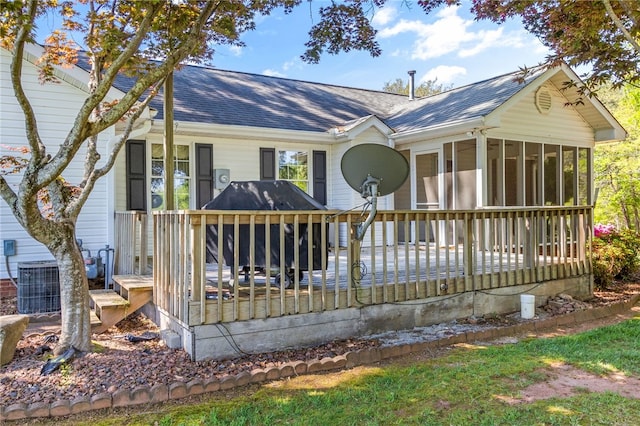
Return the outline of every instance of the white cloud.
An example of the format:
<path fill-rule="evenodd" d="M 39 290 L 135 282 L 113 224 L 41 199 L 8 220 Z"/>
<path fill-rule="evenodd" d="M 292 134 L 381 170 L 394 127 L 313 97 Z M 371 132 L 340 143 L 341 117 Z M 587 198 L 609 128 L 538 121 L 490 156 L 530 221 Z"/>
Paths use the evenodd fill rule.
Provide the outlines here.
<path fill-rule="evenodd" d="M 419 82 L 422 83 L 430 80 L 432 81 L 436 80 L 440 84 L 448 84 L 454 82 L 457 77 L 466 75 L 467 71 L 465 68 L 457 66 L 451 66 L 441 65 L 431 69 L 421 77 Z"/>
<path fill-rule="evenodd" d="M 396 18 L 398 14 L 396 7 L 388 6 L 383 8 L 376 10 L 371 21 L 372 25 L 377 26 L 383 26 L 388 24 Z"/>
<path fill-rule="evenodd" d="M 483 30 L 473 31 L 473 27 L 478 24 L 470 19 L 465 19 L 457 14 L 459 7 L 446 7 L 435 15 L 437 19 L 434 23 L 427 23 L 417 20 L 401 20 L 393 26 L 381 29 L 378 34 L 382 38 L 390 38 L 404 33 L 415 34 L 415 39 L 413 43 L 411 55 L 412 59 L 424 60 L 441 57 L 451 53 L 456 53 L 460 57 L 470 57 L 495 47 L 523 47 L 523 32 L 515 32 L 504 34 L 503 27 L 493 30 Z"/>
<path fill-rule="evenodd" d="M 229 46 L 229 50 L 232 55 L 236 57 L 238 57 L 242 56 L 243 52 L 243 48 L 242 46 L 232 45 L 233 46 Z"/>
<path fill-rule="evenodd" d="M 476 43 L 468 48 L 459 49 L 458 56 L 464 58 L 474 56 L 492 47 L 504 45 L 503 41 L 501 40 L 502 36 L 502 28 L 492 31 L 482 31 L 476 34 Z"/>
<path fill-rule="evenodd" d="M 298 69 L 302 68 L 301 60 L 298 58 L 294 58 L 289 61 L 285 62 L 282 66 L 283 70 L 287 71 L 291 69 Z"/>
<path fill-rule="evenodd" d="M 271 69 L 265 69 L 267 70 L 263 70 L 261 74 L 268 76 L 276 77 L 280 77 L 282 78 L 286 77 L 286 75 L 275 70 Z"/>
<path fill-rule="evenodd" d="M 413 47 L 412 59 L 420 59 L 422 60 L 439 57 L 456 50 L 464 43 L 473 40 L 473 33 L 467 31 L 467 27 L 471 25 L 472 21 L 463 19 L 457 15 L 458 7 L 447 7 L 436 14 L 438 20 L 431 24 L 426 23 L 418 20 L 401 20 L 393 26 L 380 30 L 379 35 L 382 38 L 392 37 L 405 33 L 414 33 L 416 36 Z"/>

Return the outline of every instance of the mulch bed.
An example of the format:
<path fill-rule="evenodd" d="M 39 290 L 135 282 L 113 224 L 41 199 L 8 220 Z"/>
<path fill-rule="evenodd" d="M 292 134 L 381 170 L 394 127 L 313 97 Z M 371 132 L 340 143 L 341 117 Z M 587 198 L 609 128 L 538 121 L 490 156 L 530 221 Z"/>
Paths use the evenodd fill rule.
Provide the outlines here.
<path fill-rule="evenodd" d="M 311 348 L 293 349 L 261 354 L 241 354 L 237 358 L 221 361 L 191 361 L 186 352 L 180 349 L 170 349 L 159 339 L 132 342 L 130 336 L 148 336 L 159 331 L 155 324 L 142 315 L 135 314 L 101 334 L 93 336 L 94 352 L 77 357 L 69 364 L 60 368 L 52 374 L 43 376 L 40 372 L 42 367 L 51 354 L 47 349 L 53 347 L 53 332 L 30 334 L 28 330 L 18 344 L 14 360 L 7 365 L 0 368 L 0 406 L 8 406 L 19 402 L 28 404 L 37 402 L 50 403 L 59 400 L 70 400 L 122 389 L 133 389 L 137 387 L 188 381 L 196 379 L 220 378 L 236 375 L 241 372 L 280 366 L 293 361 L 305 361 L 340 355 L 363 348 L 380 346 L 386 343 L 379 339 L 351 339 L 332 342 Z M 640 293 L 640 283 L 620 283 L 605 291 L 596 292 L 592 300 L 572 304 L 582 309 L 604 306 L 629 301 L 633 295 Z M 481 318 L 473 318 L 457 322 L 455 326 L 481 325 L 487 327 L 499 327 L 517 321 L 517 315 L 495 315 Z M 15 309 L 15 298 L 2 300 L 0 304 L 0 315 L 17 313 Z M 544 309 L 539 310 L 541 315 L 556 315 Z M 447 331 L 453 327 L 449 323 Z"/>

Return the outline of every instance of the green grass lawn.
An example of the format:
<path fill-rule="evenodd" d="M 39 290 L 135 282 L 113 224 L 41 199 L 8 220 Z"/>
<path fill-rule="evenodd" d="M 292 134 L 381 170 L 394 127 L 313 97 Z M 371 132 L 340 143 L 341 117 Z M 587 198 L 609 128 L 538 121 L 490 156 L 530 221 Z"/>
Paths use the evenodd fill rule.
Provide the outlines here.
<path fill-rule="evenodd" d="M 593 393 L 582 387 L 571 397 L 556 397 L 512 404 L 507 401 L 520 398 L 522 389 L 545 380 L 552 365 L 565 364 L 598 375 L 616 374 L 640 378 L 640 316 L 618 324 L 564 337 L 525 340 L 516 344 L 493 346 L 460 345 L 440 357 L 411 360 L 407 358 L 380 366 L 368 366 L 329 374 L 301 376 L 235 392 L 232 396 L 217 393 L 205 396 L 199 404 L 176 403 L 142 408 L 146 412 L 134 415 L 92 419 L 91 425 L 391 425 L 640 425 L 640 400 L 621 396 L 613 392 Z"/>

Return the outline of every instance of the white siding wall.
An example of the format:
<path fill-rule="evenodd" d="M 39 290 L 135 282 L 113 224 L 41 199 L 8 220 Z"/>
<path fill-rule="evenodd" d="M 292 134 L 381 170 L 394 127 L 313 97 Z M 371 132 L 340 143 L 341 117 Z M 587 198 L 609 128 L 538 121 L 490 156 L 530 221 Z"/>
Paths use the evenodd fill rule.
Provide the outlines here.
<path fill-rule="evenodd" d="M 575 110 L 572 106 L 564 106 L 568 101 L 552 84 L 548 83 L 544 86 L 549 89 L 552 96 L 552 106 L 548 113 L 542 115 L 535 106 L 535 92 L 531 93 L 511 108 L 503 113 L 501 117 L 501 125 L 499 129 L 489 130 L 488 135 L 509 139 L 534 141 L 555 144 L 560 144 L 589 147 L 594 147 L 594 131 Z"/>
<path fill-rule="evenodd" d="M 365 143 L 371 143 L 388 145 L 388 138 L 373 127 L 360 133 L 356 138 L 351 141 L 340 144 L 334 145 L 329 162 L 332 164 L 330 177 L 329 178 L 333 196 L 330 200 L 330 207 L 341 210 L 348 210 L 360 205 L 365 201 L 358 192 L 353 189 L 347 184 L 342 175 L 341 166 L 341 161 L 342 157 L 347 150 L 353 146 Z M 393 195 L 378 198 L 378 210 L 393 209 Z M 350 232 L 345 226 L 340 231 L 340 245 L 346 245 L 347 239 L 350 238 Z M 368 230 L 363 240 L 363 245 L 367 246 L 370 242 L 370 234 Z M 381 235 L 381 229 L 376 229 L 378 239 Z"/>
<path fill-rule="evenodd" d="M 64 82 L 53 84 L 39 84 L 37 70 L 31 63 L 25 62 L 23 77 L 24 87 L 35 111 L 40 135 L 50 154 L 54 155 L 71 127 L 78 109 L 86 96 L 84 92 Z M 19 147 L 27 145 L 24 127 L 24 118 L 14 96 L 9 74 L 10 56 L 5 50 L 0 49 L 0 155 L 13 155 L 6 147 Z M 96 186 L 78 220 L 77 237 L 83 239 L 85 248 L 92 250 L 92 254 L 109 242 L 107 230 L 107 226 L 113 215 L 106 207 L 107 193 L 107 179 L 103 178 Z M 53 258 L 45 247 L 31 238 L 16 221 L 6 203 L 0 199 L 0 239 L 16 239 L 16 256 L 10 257 L 9 262 L 11 273 L 15 279 L 17 272 L 17 263 L 27 261 L 49 260 Z M 62 175 L 72 184 L 77 184 L 83 175 L 84 154 L 81 150 L 77 155 L 78 161 L 73 162 Z M 19 180 L 19 176 L 6 176 L 8 183 L 15 188 Z M 4 259 L 0 264 L 0 278 L 8 277 Z M 110 135 L 106 134 L 99 139 L 101 148 L 105 147 Z"/>
<path fill-rule="evenodd" d="M 174 138 L 174 144 L 191 146 L 191 160 L 190 164 L 192 176 L 195 171 L 195 163 L 193 159 L 195 144 L 213 144 L 213 161 L 214 169 L 229 169 L 231 181 L 260 180 L 260 148 L 274 148 L 278 150 L 290 150 L 309 151 L 309 176 L 312 176 L 312 150 L 327 151 L 327 173 L 331 173 L 332 166 L 329 161 L 332 146 L 324 144 L 300 143 L 263 141 L 256 139 L 228 138 L 177 135 Z M 120 188 L 115 195 L 115 211 L 126 211 L 126 170 L 125 153 L 123 148 L 116 166 L 116 188 Z M 146 136 L 147 189 L 150 187 L 151 175 L 151 144 L 163 144 L 163 135 L 154 131 Z M 150 254 L 152 253 L 153 243 L 152 227 L 154 222 L 149 219 L 149 236 L 148 245 Z M 191 200 L 195 200 L 195 185 L 191 184 Z M 331 187 L 328 188 L 329 208 L 331 208 Z M 155 122 L 156 129 L 161 129 L 163 122 Z M 215 189 L 213 194 L 218 195 L 220 190 Z M 150 210 L 149 197 L 147 206 Z M 194 203 L 191 208 L 197 208 Z"/>
<path fill-rule="evenodd" d="M 262 141 L 258 139 L 238 138 L 229 138 L 175 135 L 175 144 L 186 144 L 192 146 L 197 143 L 213 144 L 214 169 L 229 169 L 231 181 L 260 180 L 260 148 L 274 148 L 278 150 L 305 150 L 309 152 L 309 174 L 312 175 L 311 154 L 313 150 L 327 151 L 328 200 L 327 207 L 331 209 L 349 209 L 363 203 L 361 196 L 348 185 L 342 176 L 340 164 L 342 156 L 350 146 L 365 143 L 376 143 L 387 144 L 387 137 L 373 128 L 362 132 L 351 142 L 332 145 L 304 142 L 297 143 L 287 142 Z M 116 166 L 116 187 L 121 189 L 115 193 L 115 210 L 126 210 L 125 185 L 125 179 L 126 171 L 123 151 Z M 162 129 L 162 123 L 156 121 L 154 131 L 146 136 L 147 147 L 147 188 L 150 182 L 151 144 L 163 144 Z M 378 209 L 393 209 L 393 196 L 386 196 L 379 199 Z M 345 243 L 349 235 L 345 228 L 341 233 L 341 242 Z M 153 247 L 151 232 L 152 221 L 150 221 L 149 243 L 148 247 Z M 192 193 L 192 200 L 196 196 Z"/>
<path fill-rule="evenodd" d="M 291 150 L 308 151 L 309 169 L 309 175 L 312 176 L 312 150 L 326 151 L 329 158 L 331 146 L 319 144 L 264 141 L 254 139 L 206 137 L 175 135 L 174 145 L 190 145 L 192 159 L 195 144 L 213 144 L 213 159 L 214 169 L 230 169 L 230 181 L 260 180 L 260 148 L 274 148 L 278 150 Z M 155 133 L 146 136 L 147 147 L 147 188 L 150 184 L 151 144 L 163 144 L 162 135 Z M 125 169 L 124 152 L 120 156 L 121 160 L 118 165 L 118 188 L 125 188 Z M 126 206 L 125 193 L 117 195 L 117 210 L 124 210 Z M 192 199 L 195 199 L 195 189 L 192 184 Z M 193 159 L 190 165 L 193 173 L 195 165 Z M 216 195 L 220 192 L 216 190 Z"/>
<path fill-rule="evenodd" d="M 114 184 L 115 190 L 113 195 L 114 207 L 114 211 L 126 211 L 126 146 L 123 146 L 117 158 L 113 168 Z M 144 139 L 143 135 L 140 139 Z"/>

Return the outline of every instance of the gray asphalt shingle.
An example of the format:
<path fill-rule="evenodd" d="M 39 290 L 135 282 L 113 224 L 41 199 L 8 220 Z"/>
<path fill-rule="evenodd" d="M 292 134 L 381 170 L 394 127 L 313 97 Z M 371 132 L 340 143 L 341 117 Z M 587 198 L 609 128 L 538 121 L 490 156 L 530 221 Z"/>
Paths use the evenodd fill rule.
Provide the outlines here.
<path fill-rule="evenodd" d="M 174 118 L 178 121 L 233 125 L 308 131 L 325 131 L 348 122 L 374 114 L 397 132 L 429 127 L 489 114 L 526 85 L 515 81 L 516 73 L 507 74 L 455 89 L 436 95 L 410 101 L 407 96 L 378 91 L 346 87 L 196 66 L 185 66 L 174 74 Z M 152 103 L 152 107 L 158 110 L 157 119 L 163 118 L 162 91 Z M 119 79 L 114 86 L 125 91 L 131 83 L 131 79 Z M 538 76 L 539 72 L 528 76 L 527 83 Z"/>

